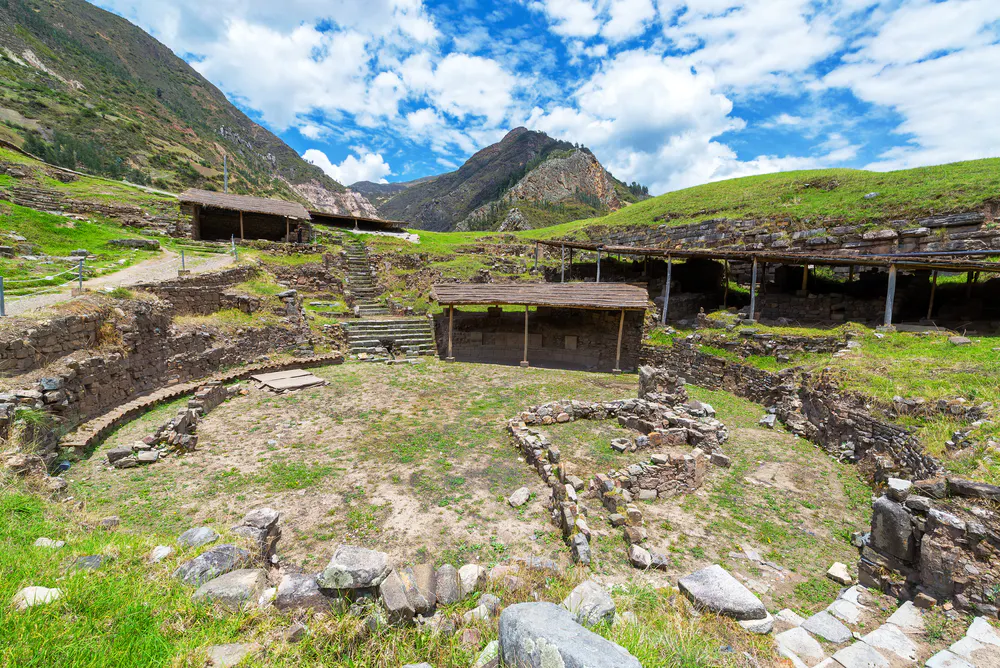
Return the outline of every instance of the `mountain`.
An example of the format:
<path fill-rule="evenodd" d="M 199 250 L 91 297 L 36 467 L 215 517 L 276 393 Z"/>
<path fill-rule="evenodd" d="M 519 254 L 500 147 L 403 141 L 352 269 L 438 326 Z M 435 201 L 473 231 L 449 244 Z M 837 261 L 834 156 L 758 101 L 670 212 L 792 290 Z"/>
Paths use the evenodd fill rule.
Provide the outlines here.
<path fill-rule="evenodd" d="M 407 189 L 408 184 L 404 183 L 377 183 L 369 181 L 359 181 L 349 186 L 351 190 L 361 194 L 375 206 L 379 207 L 391 198 L 401 192 Z"/>
<path fill-rule="evenodd" d="M 417 228 L 439 231 L 455 230 L 520 229 L 527 227 L 539 227 L 606 214 L 638 199 L 625 184 L 613 178 L 590 151 L 524 128 L 517 128 L 506 135 L 501 141 L 478 152 L 456 171 L 444 174 L 428 181 L 412 182 L 378 207 L 384 218 L 406 221 Z"/>
<path fill-rule="evenodd" d="M 52 163 L 114 178 L 122 178 L 176 192 L 189 187 L 223 190 L 224 155 L 228 157 L 230 192 L 287 198 L 333 212 L 375 214 L 375 208 L 361 195 L 349 192 L 320 169 L 308 163 L 279 138 L 250 119 L 227 100 L 224 94 L 158 41 L 124 19 L 81 0 L 0 0 L 0 137 Z"/>

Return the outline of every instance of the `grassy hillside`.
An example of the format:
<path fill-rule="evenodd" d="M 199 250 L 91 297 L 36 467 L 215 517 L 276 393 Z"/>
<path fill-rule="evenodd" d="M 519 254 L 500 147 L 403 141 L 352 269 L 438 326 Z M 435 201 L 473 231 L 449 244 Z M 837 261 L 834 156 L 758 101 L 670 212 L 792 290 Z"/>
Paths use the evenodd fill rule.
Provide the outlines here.
<path fill-rule="evenodd" d="M 571 234 L 591 225 L 623 226 L 636 225 L 681 225 L 719 218 L 787 221 L 802 229 L 840 223 L 876 226 L 880 223 L 901 218 L 917 218 L 930 215 L 979 209 L 988 203 L 1000 203 L 1000 159 L 986 159 L 884 173 L 845 169 L 797 171 L 748 177 L 707 184 L 669 193 L 634 204 L 601 218 L 577 221 L 525 235 L 532 238 L 550 238 Z M 869 193 L 878 193 L 876 197 L 864 198 Z"/>
<path fill-rule="evenodd" d="M 233 191 L 301 199 L 289 185 L 315 181 L 331 192 L 340 192 L 343 187 L 301 159 L 295 151 L 234 107 L 218 89 L 160 43 L 129 22 L 82 0 L 0 0 L 0 136 L 53 163 L 113 177 L 127 179 L 175 191 L 191 186 L 223 189 L 223 154 L 229 155 L 230 185 Z"/>

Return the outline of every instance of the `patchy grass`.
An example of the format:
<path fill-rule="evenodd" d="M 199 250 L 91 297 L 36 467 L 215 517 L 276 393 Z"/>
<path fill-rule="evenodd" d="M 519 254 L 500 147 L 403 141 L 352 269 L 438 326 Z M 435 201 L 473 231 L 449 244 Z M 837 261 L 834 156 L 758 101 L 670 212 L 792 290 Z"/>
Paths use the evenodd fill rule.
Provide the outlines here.
<path fill-rule="evenodd" d="M 243 328 L 261 328 L 276 324 L 281 320 L 277 315 L 263 311 L 252 314 L 248 314 L 235 308 L 221 310 L 209 315 L 191 315 L 174 317 L 174 323 L 180 326 L 210 326 L 217 327 L 225 331 L 230 331 Z"/>

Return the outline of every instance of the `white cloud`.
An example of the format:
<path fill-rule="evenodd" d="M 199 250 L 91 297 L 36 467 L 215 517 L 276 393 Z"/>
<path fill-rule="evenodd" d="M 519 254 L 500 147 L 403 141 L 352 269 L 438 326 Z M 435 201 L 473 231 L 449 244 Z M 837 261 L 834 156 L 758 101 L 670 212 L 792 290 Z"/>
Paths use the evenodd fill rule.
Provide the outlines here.
<path fill-rule="evenodd" d="M 302 156 L 306 161 L 319 167 L 329 176 L 341 184 L 350 185 L 359 181 L 371 181 L 381 183 L 387 183 L 385 177 L 391 174 L 391 168 L 381 155 L 368 152 L 361 154 L 360 158 L 354 155 L 349 155 L 339 164 L 332 163 L 324 152 L 317 149 L 309 149 Z"/>
<path fill-rule="evenodd" d="M 588 0 L 538 0 L 532 3 L 533 8 L 543 12 L 552 23 L 552 31 L 559 35 L 567 37 L 580 37 L 587 38 L 596 36 L 600 31 L 602 23 L 599 18 L 599 12 L 595 3 Z"/>
<path fill-rule="evenodd" d="M 502 122 L 508 114 L 513 102 L 513 93 L 518 83 L 514 76 L 510 74 L 494 59 L 453 53 L 446 56 L 435 66 L 428 54 L 417 54 L 406 60 L 401 67 L 403 79 L 412 91 L 425 93 L 437 108 L 460 119 L 472 116 L 485 118 L 488 124 L 495 126 Z"/>
<path fill-rule="evenodd" d="M 656 9 L 653 4 L 652 0 L 611 0 L 608 11 L 610 20 L 601 28 L 601 36 L 613 41 L 619 41 L 642 34 L 656 15 Z"/>

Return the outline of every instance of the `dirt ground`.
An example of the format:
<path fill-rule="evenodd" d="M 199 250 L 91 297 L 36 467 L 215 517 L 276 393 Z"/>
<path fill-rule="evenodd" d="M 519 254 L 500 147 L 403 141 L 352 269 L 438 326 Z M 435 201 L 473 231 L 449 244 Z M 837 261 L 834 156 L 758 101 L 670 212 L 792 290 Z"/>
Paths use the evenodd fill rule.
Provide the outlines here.
<path fill-rule="evenodd" d="M 350 542 L 383 549 L 402 562 L 492 563 L 508 555 L 542 554 L 568 563 L 568 553 L 542 504 L 548 489 L 519 456 L 504 428 L 507 419 L 529 406 L 559 399 L 606 400 L 636 396 L 637 377 L 454 363 L 425 360 L 420 365 L 392 367 L 357 363 L 316 370 L 329 385 L 278 396 L 244 383 L 249 392 L 216 408 L 201 424 L 199 450 L 183 457 L 171 457 L 149 467 L 122 471 L 108 468 L 103 451 L 145 437 L 183 404 L 163 406 L 122 428 L 68 473 L 74 495 L 96 512 L 120 515 L 126 528 L 177 534 L 191 526 L 209 525 L 219 529 L 234 524 L 247 510 L 267 504 L 283 513 L 282 557 L 310 569 L 323 566 L 337 543 Z M 693 494 L 642 504 L 651 549 L 671 556 L 668 572 L 639 574 L 628 565 L 625 544 L 596 500 L 584 500 L 593 532 L 594 571 L 603 581 L 624 582 L 638 577 L 663 585 L 708 563 L 723 563 L 772 606 L 790 606 L 804 613 L 827 605 L 836 594 L 836 586 L 822 575 L 834 560 L 855 567 L 857 552 L 849 543 L 850 532 L 867 528 L 871 493 L 849 466 L 839 464 L 813 446 L 786 433 L 756 427 L 763 409 L 729 395 L 690 388 L 692 396 L 713 404 L 732 435 L 723 450 L 733 458 L 731 469 L 711 468 L 704 487 Z M 626 432 L 612 422 L 582 422 L 545 428 L 581 477 L 622 467 L 650 453 L 615 454 L 609 440 Z M 522 485 L 534 492 L 528 505 L 512 509 L 505 498 Z"/>

